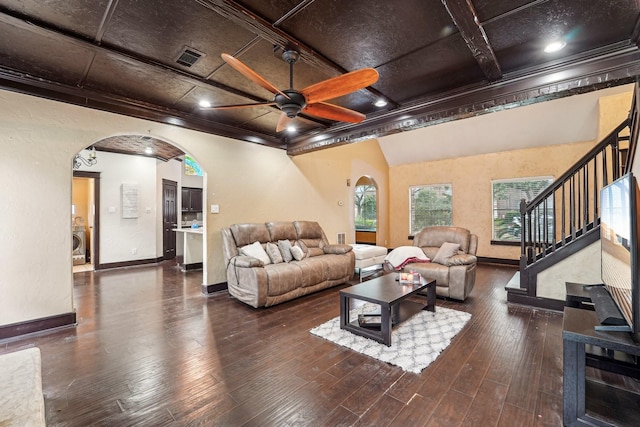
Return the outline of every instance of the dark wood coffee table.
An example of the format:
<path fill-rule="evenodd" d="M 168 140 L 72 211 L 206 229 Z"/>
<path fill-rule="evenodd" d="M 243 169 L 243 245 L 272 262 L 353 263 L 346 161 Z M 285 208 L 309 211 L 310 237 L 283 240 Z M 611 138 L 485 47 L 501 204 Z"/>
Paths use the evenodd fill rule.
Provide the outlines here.
<path fill-rule="evenodd" d="M 402 284 L 397 281 L 398 273 L 392 273 L 340 290 L 340 327 L 357 335 L 366 337 L 390 346 L 392 326 L 405 320 L 422 310 L 435 311 L 436 297 L 435 280 L 421 278 L 421 284 Z M 379 329 L 368 326 L 364 327 L 359 324 L 358 319 L 350 319 L 350 299 L 357 299 L 380 305 L 380 316 L 381 320 Z M 407 299 L 411 296 L 417 296 L 426 297 L 426 304 Z"/>

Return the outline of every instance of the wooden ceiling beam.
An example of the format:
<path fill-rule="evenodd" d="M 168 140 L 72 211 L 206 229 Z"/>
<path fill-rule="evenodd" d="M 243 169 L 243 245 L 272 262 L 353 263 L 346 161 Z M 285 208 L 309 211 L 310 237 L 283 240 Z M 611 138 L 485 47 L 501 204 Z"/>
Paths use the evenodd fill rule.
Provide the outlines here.
<path fill-rule="evenodd" d="M 481 69 L 489 81 L 493 82 L 501 79 L 503 75 L 501 68 L 484 30 L 478 19 L 475 9 L 469 0 L 441 0 L 447 11 L 460 32 L 472 54 L 478 63 Z"/>

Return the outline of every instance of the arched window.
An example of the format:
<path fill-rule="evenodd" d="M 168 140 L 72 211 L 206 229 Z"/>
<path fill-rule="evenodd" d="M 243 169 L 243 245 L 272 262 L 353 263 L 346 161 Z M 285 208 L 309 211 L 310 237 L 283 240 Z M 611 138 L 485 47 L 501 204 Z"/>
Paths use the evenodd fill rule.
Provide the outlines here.
<path fill-rule="evenodd" d="M 354 192 L 354 207 L 355 211 L 354 215 L 355 221 L 355 227 L 356 231 L 371 231 L 375 232 L 377 228 L 377 191 L 375 183 L 370 177 L 361 177 L 356 184 Z"/>

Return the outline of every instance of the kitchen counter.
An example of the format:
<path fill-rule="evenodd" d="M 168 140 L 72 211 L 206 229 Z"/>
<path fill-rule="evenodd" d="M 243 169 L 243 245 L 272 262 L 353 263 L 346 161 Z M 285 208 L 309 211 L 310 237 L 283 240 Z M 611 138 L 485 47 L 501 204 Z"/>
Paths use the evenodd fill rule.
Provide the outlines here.
<path fill-rule="evenodd" d="M 203 228 L 192 228 L 174 228 L 173 231 L 177 232 L 176 247 L 176 257 L 178 264 L 183 271 L 199 269 L 203 268 Z"/>
<path fill-rule="evenodd" d="M 175 228 L 172 230 L 177 232 L 192 233 L 196 233 L 201 234 L 203 233 L 203 229 L 202 227 L 196 228 L 184 227 L 186 228 Z"/>

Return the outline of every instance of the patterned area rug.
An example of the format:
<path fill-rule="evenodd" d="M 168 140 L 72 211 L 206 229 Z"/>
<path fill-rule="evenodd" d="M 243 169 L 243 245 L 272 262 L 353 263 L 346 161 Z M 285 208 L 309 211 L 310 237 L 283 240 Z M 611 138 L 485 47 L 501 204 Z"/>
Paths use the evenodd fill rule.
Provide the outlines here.
<path fill-rule="evenodd" d="M 438 356 L 450 343 L 452 338 L 461 330 L 471 317 L 471 314 L 438 306 L 436 312 L 422 311 L 394 328 L 392 332 L 392 343 L 390 347 L 364 337 L 358 336 L 348 331 L 340 329 L 339 316 L 310 330 L 314 334 L 337 344 L 388 363 L 398 366 L 406 371 L 418 374 L 435 360 Z M 351 319 L 357 318 L 357 314 L 372 312 L 380 307 L 373 304 L 367 303 L 351 312 Z"/>

